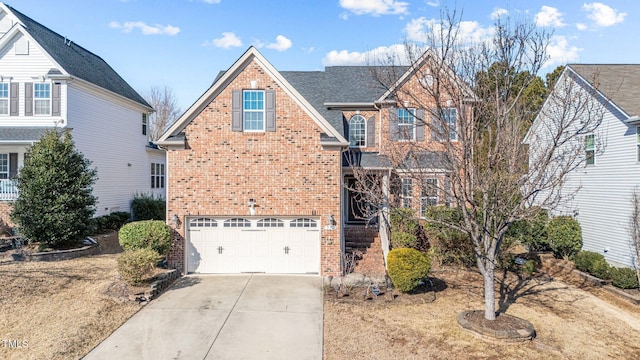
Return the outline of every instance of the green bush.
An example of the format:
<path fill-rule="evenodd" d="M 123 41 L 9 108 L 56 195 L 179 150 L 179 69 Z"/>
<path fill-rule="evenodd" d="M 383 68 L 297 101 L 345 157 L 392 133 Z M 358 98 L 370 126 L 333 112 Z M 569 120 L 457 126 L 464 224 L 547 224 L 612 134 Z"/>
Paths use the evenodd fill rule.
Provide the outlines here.
<path fill-rule="evenodd" d="M 61 135 L 56 128 L 46 132 L 27 152 L 23 166 L 16 178 L 19 197 L 13 204 L 11 218 L 17 224 L 22 235 L 31 242 L 39 242 L 42 246 L 56 248 L 76 244 L 89 234 L 91 220 L 95 212 L 96 199 L 93 195 L 93 185 L 97 178 L 97 171 L 90 168 L 91 162 L 77 150 L 68 129 Z"/>
<path fill-rule="evenodd" d="M 134 221 L 150 220 L 166 220 L 166 203 L 164 199 L 155 197 L 151 195 L 139 194 L 134 197 L 131 205 Z"/>
<path fill-rule="evenodd" d="M 118 269 L 123 279 L 130 284 L 139 284 L 144 279 L 152 274 L 159 258 L 159 254 L 150 248 L 146 248 L 142 249 L 138 249 L 126 251 L 119 256 L 118 261 Z"/>
<path fill-rule="evenodd" d="M 542 209 L 536 209 L 532 217 L 528 219 L 519 220 L 511 224 L 507 232 L 506 236 L 513 239 L 513 241 L 518 242 L 528 247 L 530 251 L 545 251 L 550 250 L 546 227 L 549 220 L 547 212 Z"/>
<path fill-rule="evenodd" d="M 401 232 L 391 231 L 391 247 L 395 249 L 396 248 L 416 248 L 418 242 L 416 236 L 405 232 Z"/>
<path fill-rule="evenodd" d="M 611 280 L 613 285 L 619 288 L 626 289 L 631 289 L 640 287 L 638 280 L 636 270 L 629 268 L 618 268 L 612 267 L 610 270 L 610 274 Z"/>
<path fill-rule="evenodd" d="M 387 260 L 388 262 L 388 272 L 395 288 L 403 292 L 408 292 L 416 288 L 428 275 L 431 266 L 429 257 L 417 250 L 406 248 L 392 249 L 388 254 Z"/>
<path fill-rule="evenodd" d="M 456 224 L 463 222 L 461 213 L 457 208 L 435 207 L 429 207 L 426 211 L 425 216 L 428 220 L 424 227 L 426 233 L 433 248 L 433 255 L 440 263 L 458 265 L 469 267 L 475 266 L 476 262 L 475 250 L 468 234 L 433 221 L 437 221 Z"/>
<path fill-rule="evenodd" d="M 172 239 L 171 229 L 162 221 L 150 220 L 133 222 L 124 225 L 119 232 L 119 242 L 125 251 L 148 248 L 153 250 L 163 257 L 167 255 L 171 247 Z"/>
<path fill-rule="evenodd" d="M 413 210 L 408 208 L 395 208 L 390 213 L 390 223 L 392 231 L 410 233 L 408 234 L 413 234 L 419 225 L 418 220 L 414 216 Z"/>
<path fill-rule="evenodd" d="M 610 277 L 610 267 L 603 255 L 595 252 L 587 251 L 580 251 L 575 255 L 574 260 L 576 268 L 581 271 L 586 272 L 601 279 L 608 280 Z"/>
<path fill-rule="evenodd" d="M 124 224 L 128 222 L 131 216 L 129 212 L 112 212 L 112 213 L 91 219 L 91 233 L 101 234 L 110 232 L 116 230 L 120 229 Z"/>
<path fill-rule="evenodd" d="M 546 228 L 549 241 L 549 245 L 555 256 L 559 258 L 571 258 L 582 248 L 582 239 L 580 226 L 577 220 L 569 216 L 559 216 L 551 219 Z"/>

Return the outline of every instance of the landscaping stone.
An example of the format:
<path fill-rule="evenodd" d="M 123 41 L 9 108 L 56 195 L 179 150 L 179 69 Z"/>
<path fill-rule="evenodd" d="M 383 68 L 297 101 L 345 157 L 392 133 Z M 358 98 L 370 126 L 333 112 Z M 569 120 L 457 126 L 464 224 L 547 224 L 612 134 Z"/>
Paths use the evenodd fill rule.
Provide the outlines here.
<path fill-rule="evenodd" d="M 495 320 L 487 320 L 485 319 L 483 310 L 471 310 L 460 313 L 457 317 L 458 324 L 464 329 L 485 340 L 502 342 L 507 343 L 519 343 L 532 340 L 536 334 L 534 327 L 529 321 L 513 316 L 506 314 L 498 314 Z"/>

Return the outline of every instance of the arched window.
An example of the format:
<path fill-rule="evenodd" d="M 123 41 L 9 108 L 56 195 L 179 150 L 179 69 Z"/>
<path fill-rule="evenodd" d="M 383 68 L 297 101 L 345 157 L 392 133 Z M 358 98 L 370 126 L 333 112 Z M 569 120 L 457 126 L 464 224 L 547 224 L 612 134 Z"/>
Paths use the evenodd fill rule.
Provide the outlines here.
<path fill-rule="evenodd" d="M 360 115 L 354 115 L 349 121 L 349 142 L 351 147 L 362 147 L 366 146 L 366 121 L 364 117 Z"/>

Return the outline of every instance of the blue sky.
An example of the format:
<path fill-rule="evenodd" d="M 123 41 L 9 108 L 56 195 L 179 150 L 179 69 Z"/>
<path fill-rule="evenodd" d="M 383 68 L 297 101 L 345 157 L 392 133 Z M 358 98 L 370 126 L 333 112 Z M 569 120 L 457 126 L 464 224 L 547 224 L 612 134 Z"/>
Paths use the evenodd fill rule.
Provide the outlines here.
<path fill-rule="evenodd" d="M 589 1 L 511 0 L 284 0 L 273 1 L 258 0 L 7 0 L 7 4 L 103 58 L 140 93 L 145 95 L 151 86 L 167 86 L 173 89 L 182 110 L 186 110 L 210 85 L 220 70 L 227 69 L 249 46 L 254 45 L 278 70 L 321 70 L 328 65 L 366 65 L 367 54 L 401 51 L 404 41 L 420 42 L 421 36 L 430 22 L 437 18 L 445 7 L 462 11 L 462 31 L 466 36 L 481 39 L 489 35 L 496 16 L 509 16 L 530 21 L 553 32 L 554 39 L 549 49 L 550 59 L 545 73 L 566 62 L 597 63 L 640 63 L 640 44 L 635 37 L 640 35 L 640 1 L 616 0 Z"/>

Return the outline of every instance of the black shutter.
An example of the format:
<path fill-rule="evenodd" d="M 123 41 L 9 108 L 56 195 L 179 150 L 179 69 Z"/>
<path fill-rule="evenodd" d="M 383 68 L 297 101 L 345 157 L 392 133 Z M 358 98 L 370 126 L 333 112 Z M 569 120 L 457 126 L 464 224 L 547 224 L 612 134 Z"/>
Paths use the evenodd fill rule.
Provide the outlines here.
<path fill-rule="evenodd" d="M 10 153 L 9 156 L 9 177 L 10 179 L 14 178 L 17 174 L 18 166 L 18 153 Z"/>
<path fill-rule="evenodd" d="M 275 90 L 265 90 L 265 115 L 266 119 L 265 124 L 265 131 L 272 132 L 276 131 L 275 97 Z"/>
<path fill-rule="evenodd" d="M 398 125 L 397 108 L 393 107 L 389 108 L 389 140 L 394 141 L 398 139 Z"/>
<path fill-rule="evenodd" d="M 425 113 L 424 109 L 417 109 L 415 114 L 416 138 L 417 141 L 423 141 L 425 138 Z"/>
<path fill-rule="evenodd" d="M 33 116 L 33 83 L 25 83 L 25 116 Z"/>
<path fill-rule="evenodd" d="M 242 112 L 242 90 L 233 90 L 232 93 L 232 131 L 243 131 Z"/>
<path fill-rule="evenodd" d="M 375 117 L 373 116 L 367 120 L 366 129 L 367 138 L 366 139 L 366 146 L 371 147 L 375 146 Z"/>
<path fill-rule="evenodd" d="M 12 82 L 11 84 L 10 82 L 10 116 L 18 116 L 19 114 L 19 83 Z"/>
<path fill-rule="evenodd" d="M 54 83 L 52 89 L 52 116 L 60 116 L 61 114 L 61 85 L 58 83 Z"/>

